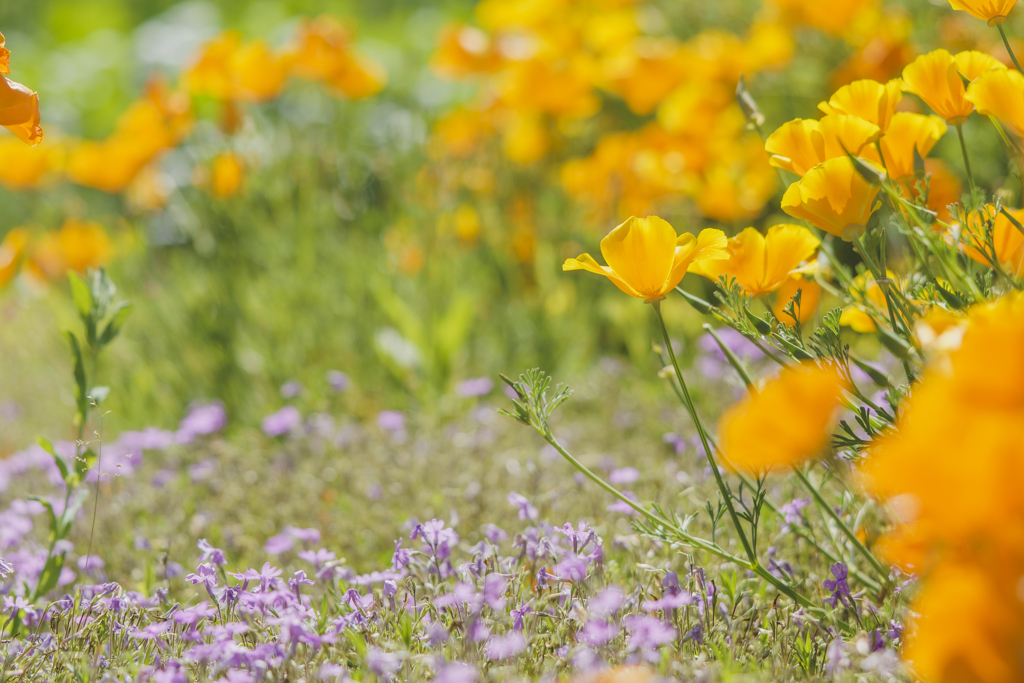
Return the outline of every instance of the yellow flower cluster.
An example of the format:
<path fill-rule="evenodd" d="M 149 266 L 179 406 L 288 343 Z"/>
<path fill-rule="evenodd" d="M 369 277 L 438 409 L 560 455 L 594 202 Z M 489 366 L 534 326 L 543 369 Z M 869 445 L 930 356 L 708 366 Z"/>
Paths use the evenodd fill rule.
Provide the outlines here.
<path fill-rule="evenodd" d="M 1024 635 L 1024 601 L 1020 600 L 1024 563 L 1024 498 L 1019 491 L 1024 478 L 1024 442 L 1021 438 L 1024 405 L 1024 297 L 1016 293 L 994 303 L 976 306 L 960 324 L 943 335 L 946 339 L 963 337 L 958 348 L 936 358 L 903 407 L 896 429 L 875 442 L 861 471 L 867 489 L 889 504 L 901 524 L 884 542 L 884 555 L 905 570 L 922 576 L 922 586 L 911 609 L 918 614 L 912 623 L 905 653 L 922 679 L 936 681 L 978 680 L 988 683 L 1007 683 L 1024 679 L 1024 661 L 1020 656 Z"/>
<path fill-rule="evenodd" d="M 7 285 L 23 268 L 34 281 L 55 280 L 62 277 L 70 270 L 83 273 L 89 268 L 97 268 L 108 264 L 114 253 L 114 247 L 104 228 L 99 223 L 68 218 L 58 231 L 47 232 L 36 238 L 31 231 L 23 227 L 14 228 L 7 233 L 0 244 L 0 287 Z"/>
<path fill-rule="evenodd" d="M 209 97 L 223 103 L 222 127 L 230 134 L 241 124 L 240 103 L 262 103 L 279 96 L 291 76 L 321 82 L 338 95 L 354 99 L 367 97 L 379 92 L 387 81 L 382 67 L 354 49 L 352 32 L 337 20 L 327 15 L 302 22 L 292 43 L 280 50 L 274 50 L 263 40 L 244 41 L 238 32 L 228 31 L 206 44 L 173 90 L 162 80 L 151 81 L 144 96 L 130 106 L 117 122 L 113 133 L 103 140 L 63 140 L 27 151 L 0 139 L 0 184 L 12 190 L 34 189 L 61 176 L 62 171 L 74 183 L 112 193 L 128 191 L 145 192 L 147 188 L 132 188 L 133 183 L 152 183 L 155 173 L 143 173 L 162 152 L 179 144 L 189 134 L 193 121 L 192 101 L 197 97 Z M 0 85 L 0 122 L 31 143 L 39 142 L 37 97 L 19 85 L 5 80 Z M 242 187 L 244 166 L 236 155 L 227 151 L 212 161 L 210 190 L 217 196 L 232 195 Z"/>
<path fill-rule="evenodd" d="M 479 95 L 474 105 L 455 109 L 436 124 L 433 147 L 438 154 L 465 157 L 479 150 L 484 141 L 499 134 L 505 156 L 522 165 L 538 161 L 580 126 L 580 122 L 595 115 L 608 95 L 619 97 L 634 114 L 654 119 L 639 130 L 606 133 L 589 157 L 568 162 L 562 170 L 562 183 L 569 195 L 592 206 L 597 214 L 643 214 L 662 197 L 688 195 L 696 198 L 705 214 L 726 220 L 755 215 L 773 195 L 775 179 L 754 136 L 745 132 L 746 121 L 732 99 L 738 77 L 787 63 L 794 47 L 788 30 L 778 23 L 760 22 L 753 24 L 746 39 L 720 30 L 707 30 L 687 42 L 647 34 L 640 28 L 640 2 L 632 0 L 600 0 L 537 2 L 533 0 L 486 0 L 478 5 L 476 19 L 480 29 L 462 24 L 446 30 L 431 63 L 441 77 L 479 80 Z"/>

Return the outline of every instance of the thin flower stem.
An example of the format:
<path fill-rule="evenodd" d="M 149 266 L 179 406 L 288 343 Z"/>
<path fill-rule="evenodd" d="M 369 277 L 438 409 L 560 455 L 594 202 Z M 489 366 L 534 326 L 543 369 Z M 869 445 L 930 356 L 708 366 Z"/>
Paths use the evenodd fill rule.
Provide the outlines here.
<path fill-rule="evenodd" d="M 578 470 L 600 487 L 644 516 L 653 523 L 667 528 L 691 545 L 708 551 L 726 560 L 747 568 L 748 564 L 742 559 L 726 551 L 716 544 L 691 535 L 681 529 L 670 521 L 654 514 L 636 502 L 628 498 L 579 461 L 567 451 L 562 446 L 553 435 L 540 432 L 547 442 Z"/>
<path fill-rule="evenodd" d="M 1005 47 L 1015 67 L 1020 73 L 1024 74 L 1024 69 L 1022 69 L 1009 43 L 1001 21 L 997 25 L 998 29 Z"/>
<path fill-rule="evenodd" d="M 712 326 L 704 323 L 703 327 L 713 338 L 728 361 L 740 376 L 747 389 L 756 394 L 756 388 L 753 380 L 743 362 L 735 354 L 718 336 Z"/>
<path fill-rule="evenodd" d="M 810 481 L 800 467 L 794 467 L 793 471 L 811 494 L 818 506 L 822 510 L 833 520 L 859 553 L 867 560 L 887 587 L 891 585 L 891 581 L 889 577 L 889 572 L 865 545 L 857 538 L 855 533 L 842 520 L 829 504 L 825 501 L 820 492 Z"/>
<path fill-rule="evenodd" d="M 666 347 L 682 391 L 683 401 L 694 423 L 708 459 L 717 484 L 725 502 L 732 521 L 751 564 L 757 565 L 756 554 L 748 541 L 732 501 L 732 496 L 720 473 L 704 427 L 697 413 L 673 349 L 671 343 L 660 307 L 660 301 L 651 303 L 660 325 Z"/>
<path fill-rule="evenodd" d="M 958 136 L 961 150 L 965 166 L 966 173 L 972 193 L 975 191 L 975 183 L 971 168 L 968 152 L 962 130 L 962 124 L 958 124 L 955 126 Z"/>

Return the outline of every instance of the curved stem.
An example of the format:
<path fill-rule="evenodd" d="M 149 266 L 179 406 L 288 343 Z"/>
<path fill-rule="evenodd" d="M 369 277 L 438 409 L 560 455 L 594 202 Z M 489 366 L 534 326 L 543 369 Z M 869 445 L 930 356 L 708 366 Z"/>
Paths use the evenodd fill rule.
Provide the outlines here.
<path fill-rule="evenodd" d="M 969 157 L 962 130 L 962 124 L 958 124 L 955 126 L 957 133 L 965 166 L 966 173 L 972 193 L 975 189 L 975 183 L 970 164 Z"/>
<path fill-rule="evenodd" d="M 684 398 L 684 403 L 696 428 L 718 486 L 745 551 L 752 565 L 757 565 L 756 555 L 748 540 L 732 501 L 732 496 L 723 479 L 714 456 L 707 434 L 697 413 L 673 349 L 671 343 L 660 307 L 660 300 L 652 303 L 661 328 L 664 341 Z"/>
<path fill-rule="evenodd" d="M 1022 69 L 1009 43 L 1003 27 L 1002 22 L 998 22 L 997 26 L 1005 47 L 1015 67 L 1020 73 L 1024 74 L 1024 69 Z"/>

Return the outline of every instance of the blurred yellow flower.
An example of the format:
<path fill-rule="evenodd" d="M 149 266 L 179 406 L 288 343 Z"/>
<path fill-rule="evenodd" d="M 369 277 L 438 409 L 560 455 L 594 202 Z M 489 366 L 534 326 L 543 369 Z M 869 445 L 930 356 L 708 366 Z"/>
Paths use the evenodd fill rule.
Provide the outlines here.
<path fill-rule="evenodd" d="M 973 82 L 969 85 L 965 98 L 972 103 L 980 114 L 993 116 L 1000 120 L 1016 135 L 1024 137 L 1024 76 L 1015 70 L 1006 69 L 985 71 Z"/>
<path fill-rule="evenodd" d="M 516 113 L 508 117 L 509 121 L 506 125 L 503 132 L 502 148 L 507 158 L 514 162 L 521 164 L 528 164 L 536 161 L 545 155 L 551 144 L 550 136 L 540 116 Z"/>
<path fill-rule="evenodd" d="M 814 280 L 797 275 L 793 275 L 785 280 L 776 291 L 772 309 L 773 313 L 777 319 L 788 325 L 791 324 L 792 319 L 785 313 L 785 308 L 796 295 L 800 291 L 800 305 L 796 310 L 800 322 L 805 323 L 813 317 L 821 297 L 821 286 Z"/>
<path fill-rule="evenodd" d="M 987 21 L 991 25 L 1004 22 L 1010 11 L 1015 5 L 1018 0 L 949 0 L 953 9 L 966 11 L 975 17 Z"/>
<path fill-rule="evenodd" d="M 0 33 L 0 74 L 10 74 L 10 52 L 5 46 L 5 39 L 2 33 Z"/>
<path fill-rule="evenodd" d="M 263 40 L 254 40 L 243 44 L 241 33 L 237 31 L 227 31 L 207 43 L 192 66 L 183 73 L 182 82 L 188 91 L 196 95 L 205 95 L 221 100 L 236 100 L 253 103 L 265 102 L 278 96 L 284 88 L 290 69 L 291 58 L 276 55 Z"/>
<path fill-rule="evenodd" d="M 751 226 L 727 241 L 726 250 L 729 258 L 699 261 L 690 266 L 690 271 L 717 281 L 721 275 L 735 279 L 747 294 L 755 296 L 774 291 L 784 282 L 789 279 L 792 271 L 815 254 L 820 242 L 806 227 L 792 224 L 771 226 L 765 236 Z"/>
<path fill-rule="evenodd" d="M 938 115 L 951 125 L 961 125 L 974 110 L 974 105 L 965 98 L 966 91 L 963 80 L 974 81 L 986 71 L 993 69 L 1005 69 L 1001 62 L 990 56 L 976 51 L 965 51 L 953 56 L 943 48 L 919 57 L 903 70 L 903 89 L 920 97 Z"/>
<path fill-rule="evenodd" d="M 771 0 L 765 3 L 776 8 L 787 22 L 807 25 L 834 36 L 843 36 L 860 20 L 863 15 L 870 14 L 876 10 L 877 0 L 841 0 L 830 3 L 824 3 L 817 0 Z"/>
<path fill-rule="evenodd" d="M 915 174 L 914 161 L 914 152 L 915 148 L 923 160 L 948 129 L 945 122 L 937 116 L 928 116 L 906 112 L 899 112 L 893 116 L 887 132 L 879 141 L 885 160 L 884 166 L 887 174 L 895 181 L 911 177 Z M 862 152 L 863 157 L 881 166 L 877 149 L 873 146 L 868 146 Z"/>
<path fill-rule="evenodd" d="M 765 143 L 765 149 L 771 154 L 770 163 L 774 166 L 788 170 L 803 177 L 811 168 L 830 159 L 844 156 L 848 153 L 858 156 L 865 146 L 876 141 L 880 132 L 878 126 L 858 117 L 843 115 L 828 115 L 819 120 L 799 119 L 786 123 L 769 136 Z"/>
<path fill-rule="evenodd" d="M 860 305 L 851 305 L 844 307 L 840 320 L 841 325 L 850 327 L 855 331 L 861 333 L 872 333 L 878 328 L 865 308 L 873 308 L 876 313 L 885 316 L 888 309 L 885 294 L 881 287 L 872 277 L 869 273 L 865 272 L 855 277 L 849 293 Z M 887 271 L 887 277 L 894 280 L 896 276 L 892 271 Z"/>
<path fill-rule="evenodd" d="M 10 80 L 0 74 L 0 126 L 6 127 L 25 143 L 34 146 L 42 140 L 43 133 L 40 123 L 39 102 L 37 94 L 22 84 Z"/>
<path fill-rule="evenodd" d="M 114 254 L 114 248 L 105 230 L 99 223 L 68 218 L 59 231 L 51 231 L 35 244 L 29 257 L 29 264 L 33 272 L 42 279 L 53 280 L 61 278 L 69 269 L 83 274 L 88 268 L 97 268 L 108 264 Z"/>
<path fill-rule="evenodd" d="M 1024 662 L 1019 656 L 1024 646 L 1024 604 L 1017 597 L 1024 568 L 1024 502 L 1019 485 L 1024 479 L 1024 442 L 1019 435 L 1024 416 L 1024 296 L 1016 292 L 997 301 L 972 307 L 961 327 L 962 338 L 949 353 L 934 357 L 901 409 L 895 429 L 875 439 L 861 468 L 860 477 L 866 488 L 892 509 L 898 526 L 881 544 L 885 557 L 921 577 L 921 589 L 910 609 L 918 615 L 911 621 L 905 651 L 918 677 L 939 682 L 968 680 L 1007 683 L 1024 679 Z"/>
<path fill-rule="evenodd" d="M 456 209 L 453 216 L 453 221 L 455 233 L 458 238 L 465 243 L 472 244 L 476 242 L 479 237 L 481 230 L 481 222 L 479 214 L 473 206 L 468 204 L 460 204 Z"/>
<path fill-rule="evenodd" d="M 884 135 L 894 114 L 897 105 L 902 97 L 902 82 L 898 79 L 893 79 L 884 84 L 869 80 L 856 81 L 837 90 L 828 101 L 819 104 L 819 109 L 826 114 L 844 114 L 857 117 L 877 126 Z"/>
<path fill-rule="evenodd" d="M 298 44 L 289 55 L 294 73 L 303 78 L 320 81 L 351 99 L 361 99 L 378 93 L 385 85 L 388 76 L 381 65 L 356 51 L 351 43 L 353 35 L 335 17 L 323 15 L 311 20 L 307 20 L 299 25 Z"/>
<path fill-rule="evenodd" d="M 443 78 L 457 79 L 476 74 L 494 72 L 504 63 L 487 34 L 478 29 L 460 24 L 447 27 L 441 32 L 437 48 L 431 58 L 430 65 L 435 74 Z"/>
<path fill-rule="evenodd" d="M 21 263 L 22 257 L 29 242 L 29 232 L 24 228 L 18 227 L 9 230 L 0 244 L 0 287 L 4 286 L 10 282 L 17 273 Z M 2 38 L 0 38 L 0 44 L 2 44 Z"/>
<path fill-rule="evenodd" d="M 436 157 L 448 156 L 460 158 L 468 157 L 478 151 L 483 143 L 494 130 L 494 125 L 489 116 L 489 112 L 464 108 L 455 108 L 446 113 L 435 123 L 430 140 L 430 151 Z"/>
<path fill-rule="evenodd" d="M 48 144 L 30 147 L 12 137 L 6 136 L 0 139 L 0 184 L 11 190 L 22 190 L 38 187 L 51 179 L 62 163 L 63 153 L 59 147 Z"/>
<path fill-rule="evenodd" d="M 241 190 L 245 179 L 245 166 L 237 154 L 230 152 L 223 152 L 214 157 L 211 165 L 209 190 L 213 195 L 219 198 L 225 198 L 233 196 Z"/>
<path fill-rule="evenodd" d="M 1001 212 L 994 215 L 994 206 L 988 205 L 979 212 L 968 217 L 967 226 L 962 228 L 965 253 L 974 260 L 985 265 L 990 265 L 990 255 L 994 257 L 1009 274 L 1024 278 L 1024 234 Z M 1024 209 L 1007 210 L 1019 222 L 1024 223 Z M 988 242 L 989 236 L 987 230 L 991 230 L 991 246 Z"/>
<path fill-rule="evenodd" d="M 778 377 L 769 381 L 759 392 L 750 394 L 726 411 L 718 424 L 725 464 L 732 469 L 759 474 L 778 466 L 795 466 L 822 453 L 828 445 L 831 431 L 835 425 L 845 383 L 836 370 L 807 363 L 784 368 Z"/>
<path fill-rule="evenodd" d="M 149 83 L 144 96 L 135 102 L 119 117 L 113 133 L 103 141 L 83 141 L 71 149 L 67 159 L 67 175 L 75 183 L 111 193 L 121 193 L 145 166 L 163 151 L 178 144 L 190 131 L 193 120 L 189 98 L 180 92 L 171 92 L 163 81 L 156 80 Z"/>
<path fill-rule="evenodd" d="M 644 218 L 632 217 L 611 231 L 601 242 L 601 252 L 609 266 L 601 266 L 588 254 L 564 261 L 563 271 L 584 270 L 605 276 L 624 292 L 632 296 L 650 301 L 662 298 L 679 284 L 691 264 L 705 260 L 727 258 L 725 235 L 719 230 L 705 229 L 697 236 L 688 233 L 678 236 L 672 226 L 658 216 Z"/>
<path fill-rule="evenodd" d="M 849 241 L 863 231 L 874 210 L 874 201 L 880 189 L 868 183 L 855 168 L 852 160 L 847 157 L 839 157 L 827 161 L 812 169 L 800 180 L 789 187 L 782 200 L 782 209 L 788 214 L 796 218 L 807 220 L 829 233 Z"/>

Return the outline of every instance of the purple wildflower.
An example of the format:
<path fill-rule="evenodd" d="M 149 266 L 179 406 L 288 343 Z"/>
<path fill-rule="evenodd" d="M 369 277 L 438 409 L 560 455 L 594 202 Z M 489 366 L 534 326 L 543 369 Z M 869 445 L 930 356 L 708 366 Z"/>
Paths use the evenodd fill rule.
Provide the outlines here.
<path fill-rule="evenodd" d="M 527 498 L 516 492 L 510 492 L 507 497 L 508 502 L 519 509 L 519 520 L 533 520 L 538 518 L 539 512 Z"/>
<path fill-rule="evenodd" d="M 376 646 L 370 648 L 366 656 L 367 667 L 379 678 L 383 680 L 391 680 L 396 672 L 401 668 L 401 663 L 397 656 L 391 653 L 386 653 Z"/>
<path fill-rule="evenodd" d="M 201 583 L 206 587 L 207 591 L 212 594 L 213 590 L 218 584 L 217 574 L 212 565 L 204 563 L 199 565 L 196 572 L 186 576 L 185 580 L 194 585 Z"/>
<path fill-rule="evenodd" d="M 490 659 L 496 661 L 506 660 L 519 654 L 525 650 L 527 645 L 525 637 L 520 631 L 514 631 L 502 636 L 494 636 L 484 645 L 484 653 Z"/>
<path fill-rule="evenodd" d="M 613 622 L 600 619 L 593 619 L 586 622 L 582 629 L 578 632 L 577 637 L 578 641 L 592 647 L 599 647 L 608 643 L 619 635 L 620 627 Z"/>
<path fill-rule="evenodd" d="M 433 680 L 434 683 L 476 683 L 479 677 L 479 673 L 473 666 L 466 664 L 458 662 L 446 665 L 439 670 Z"/>
<path fill-rule="evenodd" d="M 662 441 L 671 447 L 676 455 L 680 455 L 686 451 L 687 445 L 686 441 L 678 434 L 674 432 L 667 432 L 662 437 Z"/>
<path fill-rule="evenodd" d="M 261 421 L 261 428 L 264 434 L 270 437 L 278 437 L 293 431 L 301 425 L 302 417 L 298 409 L 291 405 L 283 407 L 278 411 L 267 416 Z"/>
<path fill-rule="evenodd" d="M 661 647 L 674 641 L 677 634 L 676 629 L 660 619 L 644 615 L 631 615 L 623 619 L 629 633 L 627 644 L 629 652 L 638 653 L 642 658 L 651 661 L 657 658 L 656 651 Z"/>
<path fill-rule="evenodd" d="M 348 388 L 350 381 L 348 376 L 343 372 L 336 370 L 326 372 L 326 380 L 328 384 L 334 392 L 343 392 Z"/>
<path fill-rule="evenodd" d="M 526 603 L 521 603 L 519 607 L 510 611 L 510 615 L 513 620 L 513 630 L 518 631 L 522 631 L 524 627 L 524 616 L 532 612 L 531 604 L 534 600 L 532 599 Z"/>
<path fill-rule="evenodd" d="M 211 434 L 220 431 L 226 425 L 227 419 L 226 412 L 222 403 L 217 402 L 209 403 L 195 403 L 190 406 L 188 415 L 181 422 L 175 436 L 177 441 L 182 444 L 189 443 L 194 440 L 196 436 Z"/>
<path fill-rule="evenodd" d="M 469 379 L 462 382 L 457 385 L 455 390 L 457 395 L 463 398 L 472 398 L 484 396 L 490 393 L 494 387 L 494 383 L 492 379 L 488 377 L 481 377 L 479 378 Z"/>
<path fill-rule="evenodd" d="M 216 565 L 221 566 L 226 565 L 226 559 L 222 550 L 215 548 L 205 539 L 200 539 L 197 544 L 198 548 L 201 552 L 200 562 L 204 562 L 208 561 Z"/>
<path fill-rule="evenodd" d="M 377 417 L 377 423 L 380 428 L 386 431 L 393 432 L 399 432 L 405 430 L 405 414 L 400 411 L 391 410 L 380 412 Z"/>
<path fill-rule="evenodd" d="M 287 534 L 280 534 L 270 537 L 267 541 L 264 547 L 264 552 L 273 555 L 280 555 L 292 549 L 295 541 Z"/>
<path fill-rule="evenodd" d="M 640 475 L 638 470 L 632 467 L 625 467 L 612 470 L 609 475 L 608 482 L 615 485 L 630 484 L 635 482 L 639 479 Z"/>
<path fill-rule="evenodd" d="M 502 529 L 493 524 L 488 524 L 484 532 L 485 537 L 493 544 L 497 545 L 503 541 L 508 539 L 508 534 Z"/>
<path fill-rule="evenodd" d="M 491 573 L 487 575 L 484 580 L 483 600 L 491 609 L 499 611 L 504 609 L 507 603 L 504 597 L 508 584 L 507 580 L 503 575 Z"/>
<path fill-rule="evenodd" d="M 622 606 L 625 598 L 625 594 L 621 588 L 615 585 L 612 585 L 607 587 L 588 601 L 587 607 L 591 614 L 600 617 L 610 617 L 617 613 Z"/>
<path fill-rule="evenodd" d="M 295 398 L 303 393 L 304 389 L 303 385 L 297 379 L 290 379 L 281 386 L 279 392 L 282 398 L 287 399 Z"/>
<path fill-rule="evenodd" d="M 634 508 L 622 500 L 617 500 L 616 502 L 606 508 L 609 511 L 623 513 L 629 515 L 633 515 L 637 514 Z M 632 501 L 636 501 L 637 499 L 636 495 L 627 490 L 621 492 L 624 497 Z"/>
<path fill-rule="evenodd" d="M 833 580 L 826 580 L 823 584 L 826 590 L 831 591 L 831 595 L 824 601 L 834 608 L 841 602 L 846 607 L 852 608 L 853 604 L 849 586 L 847 582 L 848 574 L 847 566 L 843 563 L 835 563 L 829 568 L 835 579 Z"/>
<path fill-rule="evenodd" d="M 797 498 L 779 507 L 779 511 L 784 517 L 785 525 L 782 531 L 789 531 L 791 525 L 801 525 L 804 519 L 801 511 L 810 503 L 810 498 Z"/>

